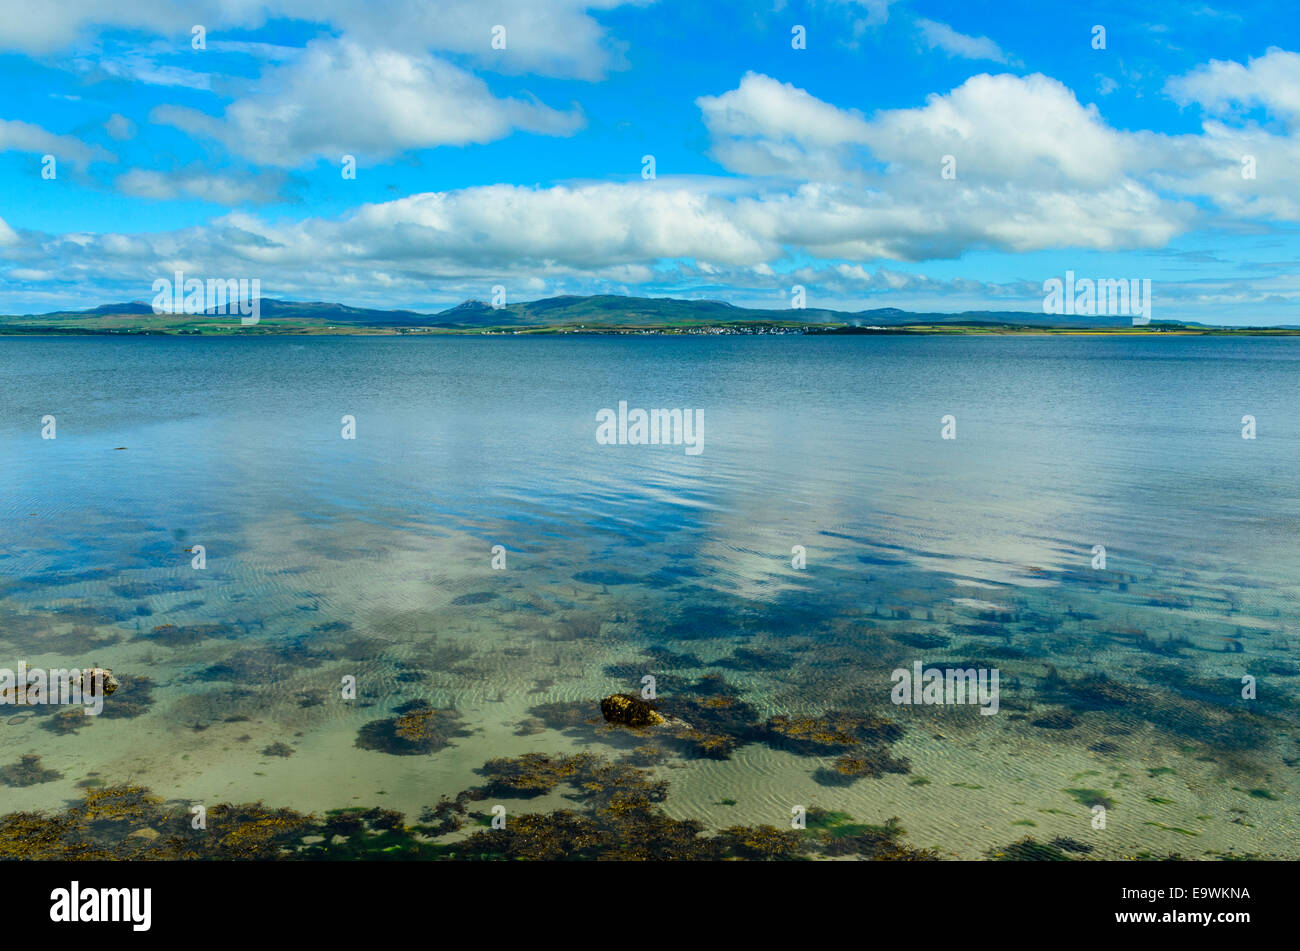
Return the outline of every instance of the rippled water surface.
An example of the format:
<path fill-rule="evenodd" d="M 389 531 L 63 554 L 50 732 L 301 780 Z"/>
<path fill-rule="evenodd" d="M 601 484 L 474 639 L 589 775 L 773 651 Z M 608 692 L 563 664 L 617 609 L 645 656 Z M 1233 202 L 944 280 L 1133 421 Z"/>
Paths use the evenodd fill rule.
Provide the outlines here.
<path fill-rule="evenodd" d="M 716 830 L 741 823 L 787 825 L 794 805 L 837 810 L 873 824 L 897 815 L 912 845 L 977 859 L 1020 839 L 1068 839 L 1092 857 L 1250 855 L 1296 857 L 1300 493 L 1299 340 L 1282 338 L 891 337 L 0 339 L 0 665 L 108 666 L 127 677 L 116 714 L 74 731 L 53 729 L 47 712 L 0 707 L 0 766 L 36 752 L 60 779 L 0 789 L 5 809 L 60 807 L 88 782 L 133 779 L 167 797 L 195 801 L 261 799 L 310 811 L 377 803 L 411 815 L 480 781 L 485 760 L 535 751 L 634 755 L 672 785 L 664 810 Z M 891 671 L 914 664 L 1000 670 L 1000 710 L 890 703 Z M 598 445 L 595 414 L 622 401 L 632 407 L 702 409 L 704 448 Z M 440 750 L 406 756 L 363 741 L 367 728 L 415 699 L 459 715 Z M 664 710 L 691 722 L 691 737 L 605 728 L 599 698 L 638 690 L 652 675 Z M 822 735 L 830 715 L 893 720 L 899 732 L 831 743 Z M 559 793 L 511 806 L 527 812 L 565 805 Z M 943 416 L 955 416 L 956 440 L 941 439 Z M 355 701 L 339 696 L 347 676 L 358 679 Z M 1258 439 L 1241 438 L 1245 415 L 1255 417 Z M 354 416 L 356 439 L 341 438 L 343 416 Z M 42 439 L 44 416 L 55 417 L 57 438 Z M 194 545 L 204 546 L 206 568 L 191 567 Z"/>

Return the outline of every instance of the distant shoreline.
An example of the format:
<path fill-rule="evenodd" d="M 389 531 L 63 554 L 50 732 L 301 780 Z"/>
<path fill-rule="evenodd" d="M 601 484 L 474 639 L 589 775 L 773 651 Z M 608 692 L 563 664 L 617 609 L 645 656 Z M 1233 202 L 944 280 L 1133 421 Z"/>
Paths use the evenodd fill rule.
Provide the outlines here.
<path fill-rule="evenodd" d="M 723 325 L 683 327 L 593 327 L 575 328 L 568 326 L 512 328 L 392 327 L 234 326 L 208 325 L 202 328 L 125 328 L 105 329 L 76 327 L 0 326 L 0 337 L 20 338 L 99 337 L 193 337 L 416 336 L 492 337 L 565 336 L 995 336 L 1098 336 L 1117 337 L 1300 336 L 1300 329 L 1260 327 L 1237 328 L 1173 325 L 1112 328 L 1069 328 L 950 324 L 879 327 L 858 327 L 839 325 Z"/>
<path fill-rule="evenodd" d="M 853 311 L 816 307 L 754 308 L 709 299 L 643 298 L 612 295 L 562 296 L 494 305 L 473 299 L 437 312 L 365 308 L 325 301 L 289 301 L 268 296 L 237 300 L 214 292 L 186 312 L 139 301 L 106 304 L 87 310 L 0 316 L 0 336 L 127 335 L 512 335 L 955 335 L 1298 335 L 1300 324 L 1224 326 L 1171 318 L 1152 320 L 1149 307 L 1138 313 L 1107 305 L 1098 315 L 1091 306 L 1085 313 L 975 310 L 958 312 L 919 312 L 890 307 Z"/>

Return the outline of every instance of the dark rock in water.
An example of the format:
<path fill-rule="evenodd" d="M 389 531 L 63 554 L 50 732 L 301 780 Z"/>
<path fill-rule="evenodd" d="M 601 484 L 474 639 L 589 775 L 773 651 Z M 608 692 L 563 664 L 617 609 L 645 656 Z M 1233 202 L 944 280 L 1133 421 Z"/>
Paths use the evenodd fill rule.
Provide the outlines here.
<path fill-rule="evenodd" d="M 535 717 L 527 717 L 520 722 L 514 735 L 523 736 L 532 736 L 546 731 L 546 724 L 542 719 Z"/>
<path fill-rule="evenodd" d="M 0 768 L 0 783 L 10 786 L 19 787 L 29 786 L 54 781 L 62 778 L 62 774 L 55 770 L 45 769 L 41 764 L 41 756 L 34 754 L 21 755 L 19 762 Z"/>
<path fill-rule="evenodd" d="M 1047 713 L 1040 718 L 1031 722 L 1033 726 L 1045 729 L 1052 729 L 1067 730 L 1075 728 L 1079 724 L 1079 719 L 1073 712 L 1066 710 L 1060 710 Z"/>
<path fill-rule="evenodd" d="M 458 606 L 476 605 L 485 603 L 492 600 L 498 596 L 496 592 L 485 591 L 483 592 L 474 592 L 461 595 L 452 599 L 451 604 Z"/>
<path fill-rule="evenodd" d="M 614 585 L 633 584 L 643 580 L 633 575 L 613 570 L 586 570 L 573 575 L 574 580 L 587 584 Z"/>
<path fill-rule="evenodd" d="M 425 700 L 413 700 L 396 708 L 397 717 L 372 721 L 362 727 L 355 742 L 356 747 L 399 755 L 413 755 L 435 753 L 451 745 L 451 739 L 469 735 L 458 712 L 450 708 L 445 709 L 435 708 Z"/>
<path fill-rule="evenodd" d="M 629 694 L 616 694 L 601 700 L 601 710 L 605 721 L 633 727 L 641 727 L 665 724 L 665 719 L 647 702 Z"/>
<path fill-rule="evenodd" d="M 111 669 L 94 667 L 82 673 L 81 684 L 82 688 L 90 696 L 96 696 L 98 688 L 102 685 L 103 695 L 110 696 L 119 688 L 120 682 L 115 678 Z"/>
<path fill-rule="evenodd" d="M 120 678 L 120 687 L 115 687 L 116 691 L 115 698 L 112 703 L 105 703 L 101 716 L 107 718 L 133 718 L 145 714 L 153 704 L 152 691 L 155 685 L 148 676 L 123 674 Z M 108 686 L 106 681 L 105 686 L 107 692 Z"/>
<path fill-rule="evenodd" d="M 924 650 L 947 647 L 950 643 L 950 638 L 938 634 L 919 632 L 903 632 L 889 635 L 892 639 L 911 647 Z"/>

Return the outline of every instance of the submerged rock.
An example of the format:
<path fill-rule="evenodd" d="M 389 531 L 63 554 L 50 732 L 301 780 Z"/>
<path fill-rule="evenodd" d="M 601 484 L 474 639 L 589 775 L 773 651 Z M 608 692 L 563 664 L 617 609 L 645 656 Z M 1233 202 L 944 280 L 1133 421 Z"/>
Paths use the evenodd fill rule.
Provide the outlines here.
<path fill-rule="evenodd" d="M 600 704 L 602 713 L 607 722 L 634 727 L 656 726 L 664 724 L 666 720 L 647 702 L 629 694 L 616 694 L 603 699 Z"/>

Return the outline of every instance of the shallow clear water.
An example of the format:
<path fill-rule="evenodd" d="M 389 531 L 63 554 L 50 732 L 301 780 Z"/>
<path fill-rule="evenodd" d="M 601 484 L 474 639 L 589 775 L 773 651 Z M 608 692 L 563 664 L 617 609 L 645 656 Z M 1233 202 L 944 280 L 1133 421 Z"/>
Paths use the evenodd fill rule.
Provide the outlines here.
<path fill-rule="evenodd" d="M 912 843 L 971 859 L 1028 834 L 1087 842 L 1094 856 L 1247 854 L 1296 856 L 1296 726 L 1300 422 L 1295 415 L 1300 349 L 1296 338 L 808 337 L 0 339 L 0 666 L 101 664 L 156 684 L 148 708 L 63 735 L 29 712 L 0 708 L 0 765 L 35 751 L 62 779 L 0 790 L 4 808 L 58 808 L 87 779 L 135 779 L 166 796 L 198 801 L 259 799 L 309 810 L 378 803 L 410 814 L 480 780 L 474 770 L 491 757 L 587 748 L 615 757 L 628 745 L 621 733 L 552 722 L 538 706 L 569 702 L 599 717 L 598 699 L 656 676 L 664 703 L 709 672 L 722 674 L 762 722 L 773 716 L 872 711 L 905 728 L 891 752 L 909 771 L 851 778 L 835 774 L 835 755 L 744 737 L 724 760 L 677 750 L 659 770 L 673 785 L 665 810 L 713 826 L 788 822 L 791 804 L 816 805 L 872 822 L 899 815 Z M 890 703 L 890 671 L 913 664 L 999 668 L 1003 695 L 999 713 Z M 460 711 L 466 734 L 434 754 L 405 757 L 355 745 L 359 729 L 415 697 Z M 703 409 L 703 453 L 677 446 L 599 446 L 595 436 L 598 409 L 629 407 Z M 1090 805 L 1100 792 L 1110 804 L 1106 829 L 1096 829 Z M 358 677 L 358 700 L 338 697 L 346 675 Z M 506 548 L 507 569 L 492 570 L 492 545 Z M 260 752 L 278 740 L 294 747 L 287 758 Z M 57 439 L 41 439 L 43 416 L 56 417 Z M 342 416 L 355 416 L 356 439 L 341 439 Z M 191 568 L 192 545 L 205 546 L 206 569 Z M 805 546 L 807 568 L 791 568 L 792 546 Z M 1246 414 L 1257 419 L 1258 439 L 1241 438 Z M 946 414 L 956 417 L 956 440 L 940 438 Z M 1242 676 L 1256 677 L 1256 699 L 1242 698 Z M 1106 569 L 1093 569 L 1093 545 L 1106 546 Z M 1100 673 L 1115 690 L 1089 690 Z"/>

